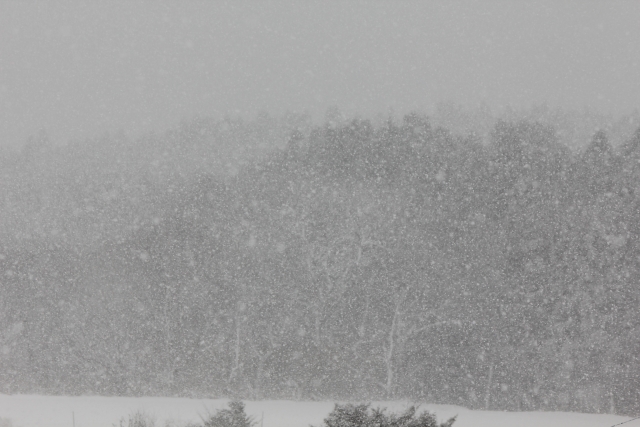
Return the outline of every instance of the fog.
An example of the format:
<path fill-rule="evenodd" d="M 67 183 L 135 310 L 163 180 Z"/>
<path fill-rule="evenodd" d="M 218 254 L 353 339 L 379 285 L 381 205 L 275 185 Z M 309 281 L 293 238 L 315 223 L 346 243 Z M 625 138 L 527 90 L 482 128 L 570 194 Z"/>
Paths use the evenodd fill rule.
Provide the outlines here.
<path fill-rule="evenodd" d="M 413 401 L 462 406 L 477 410 L 552 411 L 634 414 L 640 410 L 640 84 L 640 2 L 251 2 L 0 2 L 0 394 L 17 394 L 316 400 Z"/>
<path fill-rule="evenodd" d="M 586 106 L 602 113 L 625 114 L 637 108 L 640 97 L 640 3 L 633 1 L 603 2 L 579 1 L 493 2 L 221 2 L 82 2 L 6 2 L 0 3 L 0 145 L 19 146 L 30 135 L 43 128 L 54 142 L 60 143 L 120 130 L 132 136 L 165 129 L 195 116 L 241 115 L 250 118 L 261 110 L 274 114 L 306 111 L 317 119 L 332 105 L 350 114 L 402 114 L 410 110 L 431 112 L 436 103 L 443 101 L 475 106 L 484 104 L 497 112 L 508 105 L 518 107 L 543 104 L 581 110 Z"/>

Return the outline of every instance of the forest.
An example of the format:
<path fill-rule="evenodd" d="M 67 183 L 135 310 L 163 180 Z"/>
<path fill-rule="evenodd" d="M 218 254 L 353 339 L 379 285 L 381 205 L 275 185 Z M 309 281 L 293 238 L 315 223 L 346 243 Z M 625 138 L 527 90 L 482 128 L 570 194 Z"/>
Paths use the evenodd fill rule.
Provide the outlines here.
<path fill-rule="evenodd" d="M 263 114 L 252 120 L 197 118 L 168 131 L 132 140 L 121 132 L 53 147 L 43 132 L 32 137 L 19 152 L 5 152 L 0 160 L 0 394 L 149 395 L 254 399 L 402 399 L 498 410 L 554 410 L 630 414 L 640 412 L 640 127 L 622 139 L 615 129 L 592 129 L 584 140 L 569 142 L 558 127 L 529 117 L 493 120 L 485 136 L 448 126 L 421 114 L 409 114 L 400 119 L 369 120 L 329 114 L 323 124 L 315 124 L 305 115 L 274 118 Z"/>

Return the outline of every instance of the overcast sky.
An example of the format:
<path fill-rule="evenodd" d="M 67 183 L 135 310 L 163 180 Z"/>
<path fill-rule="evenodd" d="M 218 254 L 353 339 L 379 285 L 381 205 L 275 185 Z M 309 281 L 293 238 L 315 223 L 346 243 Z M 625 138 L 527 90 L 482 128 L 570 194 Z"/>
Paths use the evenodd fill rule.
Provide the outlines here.
<path fill-rule="evenodd" d="M 604 113 L 624 114 L 640 106 L 640 1 L 436 1 L 323 1 L 223 2 L 219 1 L 143 2 L 86 1 L 62 2 L 0 0 L 0 144 L 19 144 L 42 128 L 57 142 L 121 130 L 132 136 L 151 130 L 161 131 L 195 115 L 219 117 L 227 113 L 251 116 L 262 110 L 275 114 L 306 111 L 319 118 L 333 104 L 348 113 L 372 114 L 413 110 L 429 111 L 437 101 L 450 101 L 472 106 L 485 103 L 497 112 L 504 105 L 527 106 L 540 103 L 577 109 L 587 106 Z"/>

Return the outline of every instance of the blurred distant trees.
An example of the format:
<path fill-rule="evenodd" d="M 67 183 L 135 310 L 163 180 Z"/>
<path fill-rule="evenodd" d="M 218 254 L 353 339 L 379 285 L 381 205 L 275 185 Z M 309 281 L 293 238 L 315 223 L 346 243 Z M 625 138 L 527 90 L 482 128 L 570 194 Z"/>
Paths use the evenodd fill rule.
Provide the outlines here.
<path fill-rule="evenodd" d="M 0 192 L 0 392 L 136 394 L 314 399 L 415 399 L 493 409 L 536 410 L 547 409 L 631 413 L 640 409 L 640 315 L 638 311 L 640 270 L 640 129 L 624 145 L 612 146 L 606 133 L 598 130 L 579 153 L 563 145 L 554 127 L 534 121 L 497 121 L 485 142 L 476 135 L 459 136 L 413 113 L 401 121 L 331 120 L 316 127 L 305 117 L 272 118 L 264 114 L 254 121 L 198 119 L 169 132 L 132 141 L 119 134 L 60 147 L 46 147 L 34 140 L 21 156 L 3 158 Z"/>

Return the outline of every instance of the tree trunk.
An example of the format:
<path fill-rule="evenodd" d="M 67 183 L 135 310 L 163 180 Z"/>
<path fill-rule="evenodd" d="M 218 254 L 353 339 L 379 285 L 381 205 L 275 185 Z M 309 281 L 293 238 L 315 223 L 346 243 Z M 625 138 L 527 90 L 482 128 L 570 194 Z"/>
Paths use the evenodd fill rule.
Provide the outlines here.
<path fill-rule="evenodd" d="M 230 374 L 229 381 L 232 382 L 238 375 L 240 367 L 240 362 L 241 340 L 241 335 L 240 314 L 238 309 L 236 313 L 235 324 L 236 328 L 235 332 L 234 355 L 234 360 Z"/>
<path fill-rule="evenodd" d="M 395 308 L 391 327 L 389 332 L 388 343 L 384 356 L 386 368 L 386 380 L 383 387 L 387 398 L 392 398 L 395 378 L 394 377 L 394 360 L 396 341 L 396 332 L 398 319 L 400 308 L 400 301 L 398 301 Z"/>
<path fill-rule="evenodd" d="M 490 366 L 488 379 L 487 381 L 487 385 L 485 393 L 485 410 L 489 410 L 490 408 L 491 394 L 492 381 L 494 368 L 492 363 Z"/>

